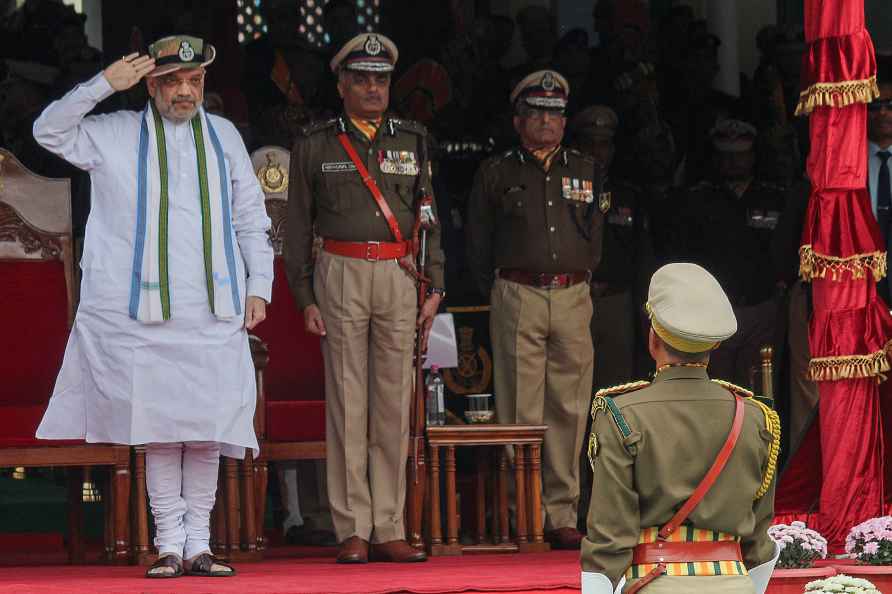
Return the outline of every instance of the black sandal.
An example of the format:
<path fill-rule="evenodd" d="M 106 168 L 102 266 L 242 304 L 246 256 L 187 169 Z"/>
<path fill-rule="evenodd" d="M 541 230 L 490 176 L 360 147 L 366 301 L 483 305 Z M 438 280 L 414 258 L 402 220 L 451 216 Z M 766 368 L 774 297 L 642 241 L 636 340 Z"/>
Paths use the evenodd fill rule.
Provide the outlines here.
<path fill-rule="evenodd" d="M 235 569 L 231 566 L 220 561 L 209 553 L 201 553 L 189 562 L 189 567 L 185 571 L 186 575 L 205 577 L 230 577 L 236 575 Z M 220 565 L 228 570 L 212 570 L 213 565 Z"/>
<path fill-rule="evenodd" d="M 157 559 L 146 572 L 146 577 L 152 579 L 176 578 L 184 575 L 183 561 L 175 554 L 167 554 Z M 164 572 L 152 573 L 153 571 L 160 568 L 173 568 L 173 573 Z"/>

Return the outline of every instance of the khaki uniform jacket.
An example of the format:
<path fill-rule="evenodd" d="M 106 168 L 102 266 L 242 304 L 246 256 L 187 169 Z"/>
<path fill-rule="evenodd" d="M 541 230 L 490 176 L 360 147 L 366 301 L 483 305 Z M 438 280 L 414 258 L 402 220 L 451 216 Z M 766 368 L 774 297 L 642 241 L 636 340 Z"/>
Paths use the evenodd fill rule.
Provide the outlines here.
<path fill-rule="evenodd" d="M 541 162 L 521 147 L 484 161 L 477 172 L 468 206 L 467 229 L 468 262 L 482 295 L 488 296 L 498 268 L 514 268 L 537 273 L 561 273 L 591 271 L 599 263 L 602 246 L 603 213 L 599 205 L 598 182 L 595 178 L 594 160 L 575 149 L 561 148 L 554 157 L 549 170 L 545 171 Z"/>
<path fill-rule="evenodd" d="M 290 286 L 300 309 L 316 303 L 313 288 L 313 236 L 334 240 L 362 242 L 376 241 L 391 242 L 395 241 L 384 217 L 338 138 L 340 131 L 345 129 L 353 146 L 379 188 L 398 222 L 404 240 L 411 240 L 416 212 L 416 200 L 425 195 L 433 196 L 426 129 L 418 123 L 385 116 L 375 138 L 370 142 L 344 115 L 303 129 L 292 150 L 289 179 L 288 213 L 284 252 Z M 443 266 L 444 258 L 440 242 L 440 229 L 438 224 L 428 235 L 428 262 L 425 272 L 437 289 L 444 286 Z M 382 164 L 389 170 L 396 169 L 397 173 L 382 173 Z M 400 167 L 393 168 L 392 163 L 400 163 Z"/>
<path fill-rule="evenodd" d="M 705 368 L 673 367 L 662 371 L 648 387 L 613 397 L 624 423 L 595 402 L 596 412 L 591 432 L 596 444 L 590 451 L 594 474 L 586 535 L 582 544 L 582 571 L 604 573 L 615 585 L 630 566 L 633 552 L 642 529 L 663 526 L 686 501 L 709 470 L 729 434 L 734 414 L 734 400 L 729 390 L 709 380 Z M 771 560 L 775 546 L 766 533 L 773 519 L 774 497 L 774 480 L 763 497 L 755 498 L 769 469 L 769 448 L 775 436 L 766 428 L 766 414 L 758 403 L 748 397 L 741 435 L 724 470 L 712 488 L 686 521 L 697 528 L 720 531 L 740 537 L 745 564 L 750 568 Z"/>

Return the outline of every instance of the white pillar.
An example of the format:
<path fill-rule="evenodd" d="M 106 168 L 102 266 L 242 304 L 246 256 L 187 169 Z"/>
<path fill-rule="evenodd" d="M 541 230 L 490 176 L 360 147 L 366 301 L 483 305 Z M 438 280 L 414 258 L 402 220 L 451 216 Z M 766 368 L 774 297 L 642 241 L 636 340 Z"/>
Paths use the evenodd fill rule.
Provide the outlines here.
<path fill-rule="evenodd" d="M 740 65 L 739 55 L 738 6 L 738 0 L 709 0 L 707 7 L 707 22 L 709 31 L 721 38 L 721 45 L 718 49 L 718 58 L 720 66 L 720 70 L 714 82 L 715 89 L 736 97 L 740 97 L 740 83 L 739 79 Z"/>

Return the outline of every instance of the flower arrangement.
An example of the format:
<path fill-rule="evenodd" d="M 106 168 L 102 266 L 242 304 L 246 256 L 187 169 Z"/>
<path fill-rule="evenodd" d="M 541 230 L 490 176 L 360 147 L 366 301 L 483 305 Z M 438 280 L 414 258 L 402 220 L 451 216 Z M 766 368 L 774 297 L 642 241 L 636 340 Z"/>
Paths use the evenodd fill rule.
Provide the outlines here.
<path fill-rule="evenodd" d="M 809 582 L 806 586 L 804 594 L 882 594 L 870 581 L 859 578 L 855 578 L 842 574 L 820 580 Z"/>
<path fill-rule="evenodd" d="M 800 521 L 794 521 L 791 525 L 781 524 L 771 526 L 768 530 L 768 536 L 780 545 L 781 551 L 777 567 L 787 569 L 799 569 L 811 567 L 817 558 L 826 558 L 827 552 L 827 541 L 817 532 L 806 527 L 806 524 Z"/>
<path fill-rule="evenodd" d="M 852 528 L 847 536 L 845 547 L 846 552 L 854 556 L 860 563 L 870 565 L 892 565 L 892 516 L 883 516 L 868 520 Z"/>

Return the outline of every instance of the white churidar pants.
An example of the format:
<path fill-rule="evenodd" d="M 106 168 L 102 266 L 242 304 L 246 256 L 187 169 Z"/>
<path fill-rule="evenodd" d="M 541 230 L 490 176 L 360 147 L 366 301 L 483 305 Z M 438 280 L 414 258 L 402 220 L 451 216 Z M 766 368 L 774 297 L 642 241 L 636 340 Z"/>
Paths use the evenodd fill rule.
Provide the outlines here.
<path fill-rule="evenodd" d="M 209 519 L 215 501 L 221 446 L 216 442 L 187 442 L 183 443 L 146 443 L 146 477 L 150 506 L 155 520 L 156 534 L 154 541 L 160 555 L 174 553 L 188 560 L 203 552 L 210 552 L 209 543 L 210 534 Z"/>

